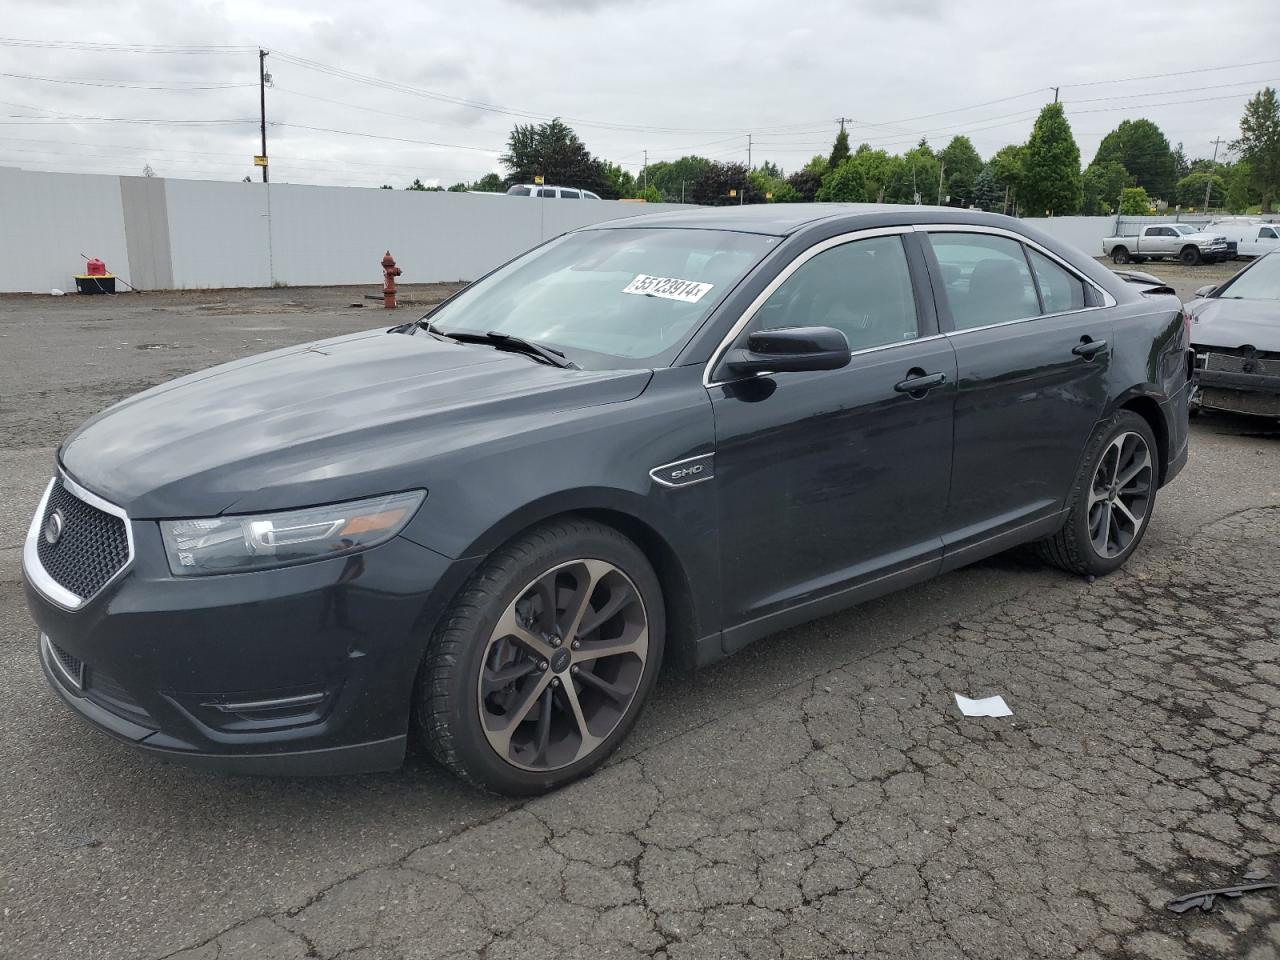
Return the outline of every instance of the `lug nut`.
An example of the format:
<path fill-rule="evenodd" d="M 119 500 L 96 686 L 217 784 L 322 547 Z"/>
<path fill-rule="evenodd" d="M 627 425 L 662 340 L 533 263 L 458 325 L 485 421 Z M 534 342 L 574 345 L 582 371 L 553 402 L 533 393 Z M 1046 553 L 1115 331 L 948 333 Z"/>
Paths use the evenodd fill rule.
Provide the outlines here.
<path fill-rule="evenodd" d="M 553 636 L 550 642 L 553 647 L 559 647 L 562 642 L 561 638 L 557 636 Z"/>
<path fill-rule="evenodd" d="M 571 646 L 572 650 L 578 650 L 581 644 L 580 640 L 576 639 L 572 641 Z"/>
<path fill-rule="evenodd" d="M 551 681 L 551 687 L 558 687 L 560 684 L 559 678 L 553 678 Z"/>
<path fill-rule="evenodd" d="M 576 675 L 580 673 L 580 668 L 577 664 L 571 667 L 571 674 Z"/>
<path fill-rule="evenodd" d="M 540 661 L 537 668 L 541 671 L 546 671 L 549 665 L 547 661 Z"/>

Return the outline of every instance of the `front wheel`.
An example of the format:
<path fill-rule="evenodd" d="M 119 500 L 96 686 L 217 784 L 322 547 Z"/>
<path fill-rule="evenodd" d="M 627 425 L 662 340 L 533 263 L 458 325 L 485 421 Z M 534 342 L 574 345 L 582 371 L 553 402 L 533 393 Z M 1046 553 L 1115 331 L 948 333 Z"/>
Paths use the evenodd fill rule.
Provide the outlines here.
<path fill-rule="evenodd" d="M 503 794 L 528 795 L 549 791 L 581 776 L 598 766 L 626 736 L 648 698 L 661 664 L 665 627 L 661 591 L 655 573 L 639 547 L 613 529 L 584 519 L 570 518 L 536 527 L 497 550 L 462 589 L 430 643 L 419 677 L 415 707 L 419 728 L 432 755 L 466 781 Z"/>
<path fill-rule="evenodd" d="M 1199 265 L 1202 261 L 1202 257 L 1199 248 L 1189 245 L 1182 249 L 1180 256 L 1181 263 L 1188 266 Z"/>
<path fill-rule="evenodd" d="M 1090 576 L 1102 576 L 1121 567 L 1141 542 L 1152 514 L 1158 482 L 1157 442 L 1147 421 L 1132 411 L 1122 410 L 1096 428 L 1088 444 L 1068 500 L 1068 518 L 1058 533 L 1037 543 L 1038 552 L 1044 560 L 1066 570 Z"/>

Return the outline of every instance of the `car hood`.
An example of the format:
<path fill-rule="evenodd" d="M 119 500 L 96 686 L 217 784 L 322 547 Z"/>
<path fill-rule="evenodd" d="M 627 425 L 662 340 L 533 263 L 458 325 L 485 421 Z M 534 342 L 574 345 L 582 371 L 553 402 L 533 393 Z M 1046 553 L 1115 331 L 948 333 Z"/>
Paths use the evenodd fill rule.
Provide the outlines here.
<path fill-rule="evenodd" d="M 1263 351 L 1280 352 L 1280 302 L 1274 301 L 1219 298 L 1206 298 L 1193 301 L 1187 306 L 1193 317 L 1191 340 L 1194 345 L 1233 348 L 1249 345 Z"/>
<path fill-rule="evenodd" d="M 406 336 L 378 330 L 282 350 L 229 363 L 162 384 L 119 403 L 88 420 L 69 437 L 59 452 L 60 463 L 76 481 L 139 518 L 185 517 L 284 509 L 428 486 L 430 459 L 467 445 L 498 442 L 546 423 L 549 413 L 629 400 L 639 395 L 651 377 L 651 370 L 591 371 L 561 369 L 483 345 L 457 345 L 426 335 Z"/>

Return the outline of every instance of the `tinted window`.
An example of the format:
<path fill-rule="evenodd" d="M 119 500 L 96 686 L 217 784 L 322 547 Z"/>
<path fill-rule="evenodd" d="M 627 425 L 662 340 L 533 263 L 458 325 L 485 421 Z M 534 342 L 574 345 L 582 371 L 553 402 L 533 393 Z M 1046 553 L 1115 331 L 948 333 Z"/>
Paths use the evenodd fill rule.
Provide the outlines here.
<path fill-rule="evenodd" d="M 752 330 L 805 326 L 830 326 L 844 332 L 853 351 L 917 338 L 919 334 L 910 275 L 900 236 L 886 236 L 846 243 L 823 252 L 806 261 L 774 292 L 752 321 Z"/>
<path fill-rule="evenodd" d="M 1085 305 L 1085 294 L 1083 282 L 1061 266 L 1035 250 L 1028 247 L 1027 252 L 1033 268 L 1043 302 L 1043 313 L 1050 314 L 1082 309 Z"/>
<path fill-rule="evenodd" d="M 513 186 L 508 189 L 507 194 L 517 196 L 530 196 L 531 192 L 529 187 L 525 186 Z"/>
<path fill-rule="evenodd" d="M 581 197 L 577 190 L 560 189 L 560 198 L 578 199 Z"/>
<path fill-rule="evenodd" d="M 942 271 L 946 299 L 950 306 L 956 329 L 965 329 L 1037 316 L 1040 311 L 1031 275 L 1020 243 L 1004 237 L 972 233 L 931 233 L 929 239 Z"/>
<path fill-rule="evenodd" d="M 556 188 L 544 188 L 546 187 L 538 189 L 538 196 L 541 198 L 556 198 Z"/>
<path fill-rule="evenodd" d="M 571 359 L 590 369 L 661 365 L 670 359 L 726 291 L 780 242 L 776 237 L 701 229 L 613 228 L 579 231 L 538 247 L 473 285 L 429 315 L 433 325 L 447 334 L 453 331 L 510 333 L 564 350 Z"/>
<path fill-rule="evenodd" d="M 1271 228 L 1264 227 L 1260 229 L 1259 238 L 1277 238 L 1275 231 Z"/>
<path fill-rule="evenodd" d="M 590 199 L 601 199 L 598 194 L 590 191 L 583 191 L 583 198 Z"/>

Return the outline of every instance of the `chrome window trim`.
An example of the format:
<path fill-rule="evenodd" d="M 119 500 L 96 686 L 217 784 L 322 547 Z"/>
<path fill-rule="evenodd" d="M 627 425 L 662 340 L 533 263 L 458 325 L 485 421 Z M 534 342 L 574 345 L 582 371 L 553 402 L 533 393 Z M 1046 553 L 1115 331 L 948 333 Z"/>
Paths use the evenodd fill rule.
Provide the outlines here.
<path fill-rule="evenodd" d="M 1008 324 L 1061 316 L 1115 307 L 1118 303 L 1113 296 L 1096 282 L 1080 273 L 1076 268 L 1057 254 L 1036 241 L 1017 232 L 998 227 L 991 227 L 975 224 L 924 224 L 915 226 L 915 231 L 929 233 L 953 232 L 987 234 L 1011 239 L 1030 247 L 1056 263 L 1072 275 L 1098 292 L 1104 298 L 1101 306 L 1087 306 L 1080 309 L 1038 315 L 984 326 L 952 331 L 953 334 L 985 329 Z"/>
<path fill-rule="evenodd" d="M 131 566 L 135 556 L 135 544 L 131 522 L 126 511 L 83 488 L 59 468 L 57 476 L 51 478 L 40 501 L 28 531 L 23 552 L 23 570 L 32 586 L 49 601 L 66 610 L 74 611 L 86 604 L 123 575 Z M 125 528 L 127 547 L 127 560 L 95 593 L 87 597 L 80 597 L 54 581 L 41 564 L 38 553 L 38 540 L 43 532 L 43 519 L 54 484 L 58 479 L 72 495 L 96 508 L 121 519 Z"/>
<path fill-rule="evenodd" d="M 732 344 L 776 290 L 806 262 L 829 249 L 859 240 L 883 236 L 905 235 L 914 231 L 910 224 L 891 227 L 867 228 L 837 235 L 813 245 L 794 257 L 750 304 L 717 346 L 704 368 L 702 379 L 703 386 L 708 389 L 716 385 L 750 379 L 761 374 L 713 381 L 712 375 Z M 931 336 L 851 351 L 851 356 L 909 343 L 916 343 L 935 337 Z"/>

